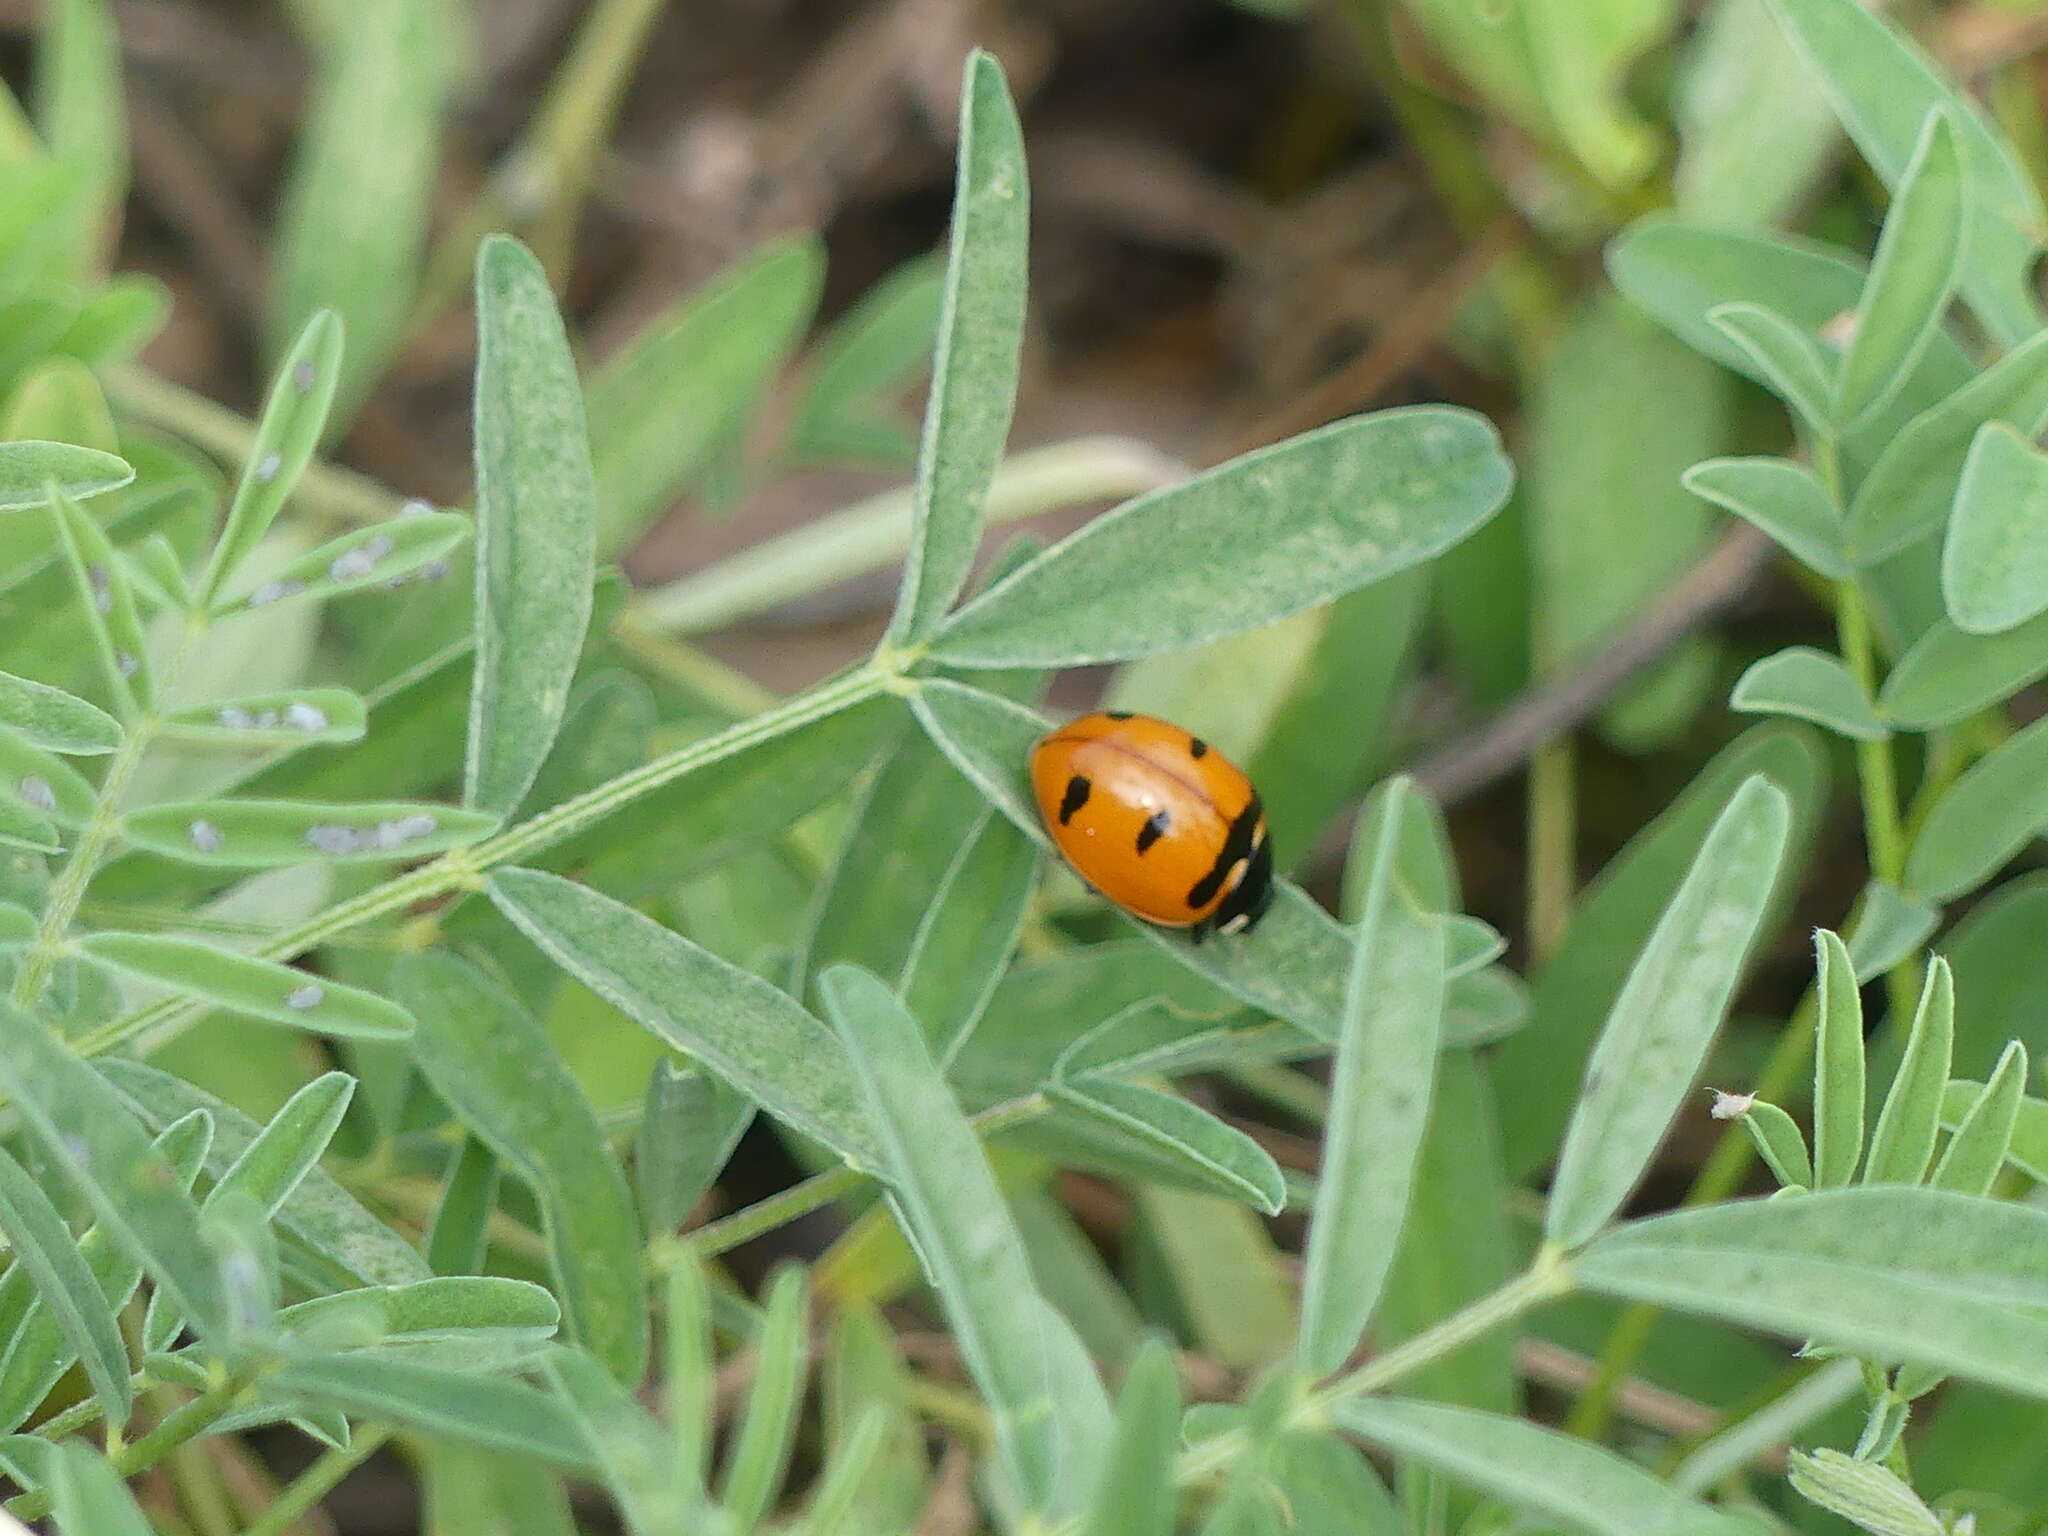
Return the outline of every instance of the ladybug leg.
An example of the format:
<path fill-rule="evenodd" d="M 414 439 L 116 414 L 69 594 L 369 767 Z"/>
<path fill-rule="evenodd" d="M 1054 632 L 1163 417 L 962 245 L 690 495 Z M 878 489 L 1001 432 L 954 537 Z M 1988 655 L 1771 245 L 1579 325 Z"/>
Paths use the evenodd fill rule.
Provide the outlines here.
<path fill-rule="evenodd" d="M 1191 926 L 1189 930 L 1191 941 L 1194 945 L 1199 946 L 1204 943 L 1209 934 L 1211 923 L 1207 918 Z"/>

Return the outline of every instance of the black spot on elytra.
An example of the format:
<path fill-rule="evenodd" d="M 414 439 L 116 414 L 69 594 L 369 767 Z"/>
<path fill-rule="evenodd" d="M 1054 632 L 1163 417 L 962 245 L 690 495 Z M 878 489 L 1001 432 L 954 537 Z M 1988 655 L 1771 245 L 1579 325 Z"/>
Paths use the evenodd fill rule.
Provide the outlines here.
<path fill-rule="evenodd" d="M 1147 852 L 1170 827 L 1170 817 L 1168 812 L 1162 809 L 1153 813 L 1140 828 L 1136 841 L 1136 851 L 1141 856 Z"/>
<path fill-rule="evenodd" d="M 1207 755 L 1210 749 L 1208 743 L 1200 737 L 1191 737 L 1189 747 L 1190 755 L 1196 759 L 1200 759 Z"/>
<path fill-rule="evenodd" d="M 1231 871 L 1241 862 L 1249 860 L 1262 841 L 1263 819 L 1261 804 L 1256 794 L 1231 824 L 1224 843 L 1211 868 L 1189 891 L 1186 903 L 1191 910 L 1200 910 L 1216 899 Z"/>
<path fill-rule="evenodd" d="M 1124 721 L 1133 718 L 1133 712 L 1124 710 L 1112 710 L 1106 712 L 1106 717 L 1111 720 Z"/>
<path fill-rule="evenodd" d="M 1092 788 L 1091 780 L 1081 775 L 1074 775 L 1068 780 L 1057 818 L 1062 826 L 1067 825 L 1073 816 L 1083 808 L 1089 799 Z"/>

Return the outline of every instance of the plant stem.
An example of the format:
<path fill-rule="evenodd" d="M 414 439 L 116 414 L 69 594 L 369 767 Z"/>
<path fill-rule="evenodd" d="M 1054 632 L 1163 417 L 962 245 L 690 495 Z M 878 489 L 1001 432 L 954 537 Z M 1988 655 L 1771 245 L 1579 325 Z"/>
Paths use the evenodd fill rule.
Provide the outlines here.
<path fill-rule="evenodd" d="M 1539 964 L 1557 952 L 1569 927 L 1576 886 L 1576 855 L 1575 750 L 1568 738 L 1560 738 L 1541 747 L 1530 759 L 1528 787 L 1529 862 L 1527 876 L 1527 929 L 1532 955 Z"/>
<path fill-rule="evenodd" d="M 151 1432 L 114 1451 L 108 1458 L 115 1471 L 125 1479 L 151 1467 L 189 1441 L 197 1438 L 233 1408 L 242 1391 L 241 1383 L 231 1379 L 190 1400 L 164 1418 Z M 48 1493 L 39 1491 L 18 1496 L 6 1505 L 7 1511 L 23 1521 L 39 1519 L 50 1511 L 50 1499 Z"/>
<path fill-rule="evenodd" d="M 1871 868 L 1876 877 L 1900 885 L 1904 871 L 1906 847 L 1901 823 L 1894 761 L 1889 744 L 1881 740 L 1857 742 L 1856 756 Z M 1845 662 L 1867 696 L 1876 697 L 1877 681 L 1874 648 L 1866 606 L 1854 581 L 1844 581 L 1837 586 L 1837 626 Z"/>
<path fill-rule="evenodd" d="M 243 1536 L 282 1536 L 293 1524 L 319 1504 L 328 1493 L 388 1441 L 393 1431 L 381 1426 L 356 1428 L 348 1449 L 330 1448 L 284 1490 L 270 1508 L 244 1531 Z"/>
<path fill-rule="evenodd" d="M 494 836 L 450 853 L 327 909 L 269 941 L 256 952 L 262 958 L 285 960 L 298 956 L 342 932 L 458 890 L 479 889 L 486 871 L 544 850 L 584 830 L 639 799 L 691 773 L 850 708 L 886 691 L 895 675 L 869 663 L 763 713 L 655 759 Z M 204 1012 L 204 1007 L 172 999 L 114 1020 L 80 1039 L 75 1047 L 87 1057 L 102 1055 L 157 1028 Z"/>

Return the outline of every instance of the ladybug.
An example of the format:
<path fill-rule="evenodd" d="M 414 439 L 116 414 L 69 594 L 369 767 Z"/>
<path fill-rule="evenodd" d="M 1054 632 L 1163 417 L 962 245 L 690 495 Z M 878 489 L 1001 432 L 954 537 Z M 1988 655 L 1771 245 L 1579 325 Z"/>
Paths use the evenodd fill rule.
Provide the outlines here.
<path fill-rule="evenodd" d="M 1033 747 L 1029 766 L 1034 795 L 1044 825 L 1063 858 L 1084 881 L 1123 910 L 1157 925 L 1190 929 L 1197 943 L 1210 932 L 1246 933 L 1260 921 L 1271 899 L 1273 861 L 1261 802 L 1246 774 L 1196 735 L 1158 718 L 1118 711 L 1089 714 L 1048 734 Z"/>

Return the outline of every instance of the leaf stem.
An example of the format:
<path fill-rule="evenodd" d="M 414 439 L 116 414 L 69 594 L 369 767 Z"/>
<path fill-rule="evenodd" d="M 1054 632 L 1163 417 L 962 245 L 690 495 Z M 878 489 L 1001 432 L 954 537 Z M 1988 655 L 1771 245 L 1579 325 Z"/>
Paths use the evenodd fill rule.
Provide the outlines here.
<path fill-rule="evenodd" d="M 116 1472 L 124 1479 L 155 1465 L 178 1448 L 201 1435 L 235 1406 L 243 1390 L 241 1381 L 230 1379 L 191 1399 L 169 1414 L 148 1434 L 115 1450 L 108 1459 Z M 7 1504 L 7 1511 L 23 1521 L 37 1520 L 49 1512 L 51 1501 L 48 1492 L 39 1491 L 18 1496 Z"/>
<path fill-rule="evenodd" d="M 284 1490 L 268 1510 L 244 1531 L 243 1536 L 284 1536 L 290 1527 L 317 1506 L 321 1500 L 392 1437 L 391 1429 L 381 1426 L 357 1428 L 347 1449 L 330 1448 Z"/>

